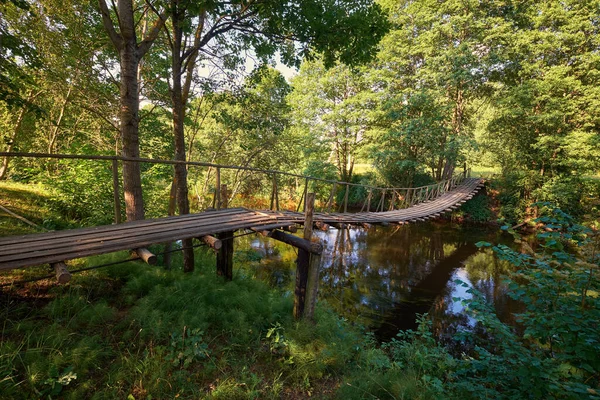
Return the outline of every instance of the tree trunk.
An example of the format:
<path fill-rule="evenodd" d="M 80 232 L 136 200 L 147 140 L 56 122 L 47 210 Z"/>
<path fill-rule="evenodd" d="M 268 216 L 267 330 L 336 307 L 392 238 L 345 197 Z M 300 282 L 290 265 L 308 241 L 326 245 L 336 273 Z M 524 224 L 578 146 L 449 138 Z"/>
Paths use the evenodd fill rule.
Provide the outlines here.
<path fill-rule="evenodd" d="M 132 37 L 124 37 L 123 45 L 120 51 L 121 70 L 120 93 L 120 118 L 122 145 L 122 153 L 123 157 L 139 158 L 139 133 L 138 129 L 139 119 L 139 106 L 137 72 L 139 62 L 136 49 L 136 38 Z M 144 205 L 142 193 L 140 162 L 123 161 L 123 187 L 125 200 L 127 221 L 144 219 Z M 120 3 L 131 4 L 125 0 Z"/>
<path fill-rule="evenodd" d="M 122 153 L 124 157 L 139 158 L 139 139 L 138 135 L 139 113 L 138 73 L 140 60 L 149 49 L 158 36 L 166 21 L 165 12 L 160 14 L 150 30 L 138 46 L 133 1 L 129 0 L 123 0 L 116 2 L 116 8 L 119 32 L 115 28 L 110 11 L 105 0 L 97 0 L 102 19 L 103 26 L 119 55 L 120 63 L 120 127 L 122 143 Z M 144 219 L 144 207 L 141 182 L 141 168 L 138 162 L 123 161 L 123 185 L 127 217 L 128 221 Z"/>
<path fill-rule="evenodd" d="M 27 106 L 23 106 L 20 111 L 11 136 L 9 140 L 7 145 L 6 152 L 11 152 L 18 134 L 21 129 L 22 123 L 27 112 Z M 5 180 L 7 176 L 9 163 L 9 157 L 5 156 L 2 160 L 2 164 L 0 166 L 0 180 Z M 31 101 L 33 96 L 30 93 L 27 103 Z"/>
<path fill-rule="evenodd" d="M 178 2 L 174 1 L 172 5 L 173 37 L 172 46 L 172 81 L 171 96 L 173 111 L 173 130 L 175 149 L 175 160 L 186 161 L 186 151 L 184 129 L 184 124 L 186 108 L 185 103 L 182 84 L 182 77 L 184 69 L 182 57 L 181 58 L 182 50 L 183 34 L 181 30 L 180 19 L 180 15 L 177 8 Z M 180 215 L 189 214 L 189 205 L 187 175 L 187 166 L 184 164 L 175 164 L 176 195 L 178 211 Z M 183 241 L 184 272 L 190 272 L 194 270 L 194 255 L 192 246 L 193 244 L 192 239 L 187 239 Z"/>
<path fill-rule="evenodd" d="M 54 129 L 52 131 L 48 147 L 48 153 L 51 154 L 53 153 L 55 144 L 57 140 L 60 127 L 62 123 L 63 117 L 64 119 L 65 110 L 70 100 L 72 90 L 72 86 L 69 87 L 67 94 L 60 110 L 59 115 L 55 123 Z"/>

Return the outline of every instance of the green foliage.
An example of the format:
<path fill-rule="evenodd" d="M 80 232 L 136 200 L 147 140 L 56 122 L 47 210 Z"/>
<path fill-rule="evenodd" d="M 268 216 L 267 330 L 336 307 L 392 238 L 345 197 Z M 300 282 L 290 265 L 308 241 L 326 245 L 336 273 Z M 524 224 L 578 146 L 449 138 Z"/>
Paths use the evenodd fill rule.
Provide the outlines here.
<path fill-rule="evenodd" d="M 452 358 L 443 346 L 439 345 L 431 332 L 431 323 L 425 315 L 420 317 L 418 331 L 412 331 L 400 332 L 397 339 L 382 345 L 380 349 L 366 349 L 361 354 L 365 357 L 359 365 L 357 371 L 351 375 L 341 387 L 337 397 L 342 399 L 397 398 L 428 399 L 444 398 L 449 396 L 444 384 L 455 364 Z"/>
<path fill-rule="evenodd" d="M 368 141 L 367 131 L 372 127 L 377 110 L 373 109 L 378 94 L 372 91 L 365 76 L 366 71 L 353 69 L 341 63 L 327 69 L 324 62 L 320 60 L 306 61 L 301 65 L 299 75 L 294 78 L 291 92 L 287 99 L 290 105 L 294 131 L 306 142 L 307 147 L 302 150 L 306 156 L 312 156 L 322 162 L 326 160 L 336 166 L 338 179 L 349 182 L 352 178 L 354 165 Z"/>
<path fill-rule="evenodd" d="M 102 163 L 82 160 L 61 160 L 58 164 L 57 174 L 41 175 L 48 187 L 52 187 L 56 196 L 51 205 L 55 211 L 68 219 L 77 221 L 83 225 L 93 225 L 110 224 L 114 219 L 114 212 L 112 182 L 112 173 L 107 162 Z"/>
<path fill-rule="evenodd" d="M 481 343 L 473 336 L 467 338 L 476 342 L 476 355 L 463 361 L 458 371 L 457 387 L 471 392 L 474 399 L 484 393 L 489 397 L 501 393 L 507 398 L 522 398 L 525 393 L 531 398 L 579 398 L 585 394 L 596 395 L 599 366 L 597 355 L 600 350 L 600 339 L 596 322 L 600 316 L 600 304 L 597 294 L 600 287 L 598 276 L 598 238 L 591 236 L 592 231 L 575 223 L 572 217 L 548 203 L 537 203 L 541 215 L 535 221 L 542 225 L 537 235 L 541 250 L 519 253 L 504 245 L 493 246 L 488 243 L 478 243 L 479 246 L 492 247 L 500 259 L 508 261 L 518 269 L 510 275 L 509 295 L 524 305 L 525 311 L 517 315 L 517 320 L 524 328 L 524 335 L 520 338 L 510 328 L 499 321 L 485 301 L 476 291 L 470 290 L 474 297 L 467 304 L 493 339 L 491 343 Z M 516 233 L 512 232 L 519 243 L 528 248 Z"/>
<path fill-rule="evenodd" d="M 489 221 L 492 217 L 492 213 L 490 209 L 489 202 L 489 198 L 485 195 L 478 194 L 480 195 L 475 196 L 460 207 L 460 212 L 461 212 L 467 215 L 469 220 L 479 223 L 484 223 Z"/>
<path fill-rule="evenodd" d="M 166 361 L 171 361 L 174 366 L 178 366 L 182 368 L 186 368 L 196 361 L 207 358 L 209 356 L 207 344 L 203 342 L 203 331 L 197 329 L 187 330 L 186 326 L 184 326 L 183 333 L 175 332 L 171 333 L 170 350 L 166 357 Z"/>

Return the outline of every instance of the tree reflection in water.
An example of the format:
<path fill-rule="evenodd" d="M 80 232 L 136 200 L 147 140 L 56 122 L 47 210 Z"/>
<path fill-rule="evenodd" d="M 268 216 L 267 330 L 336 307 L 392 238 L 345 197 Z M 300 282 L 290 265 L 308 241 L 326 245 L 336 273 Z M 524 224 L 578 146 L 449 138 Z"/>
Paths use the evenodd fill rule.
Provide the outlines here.
<path fill-rule="evenodd" d="M 478 251 L 474 243 L 483 240 L 494 242 L 501 241 L 496 230 L 489 231 L 479 227 L 454 226 L 450 223 L 429 223 L 372 229 L 331 229 L 326 232 L 316 232 L 324 246 L 320 278 L 319 297 L 344 317 L 370 327 L 380 340 L 389 340 L 400 330 L 416 328 L 416 314 L 430 312 L 436 331 L 442 339 L 461 329 L 477 329 L 474 323 L 464 312 L 459 299 L 469 298 L 465 288 L 454 282 L 458 279 L 479 290 L 493 303 L 500 318 L 506 322 L 515 322 L 512 314 L 516 306 L 504 293 L 501 276 L 507 271 L 508 265 L 496 260 L 490 251 Z M 291 291 L 293 287 L 296 255 L 293 248 L 266 239 L 256 237 L 241 242 L 242 260 L 245 246 L 248 257 L 254 258 L 254 274 L 274 285 Z"/>

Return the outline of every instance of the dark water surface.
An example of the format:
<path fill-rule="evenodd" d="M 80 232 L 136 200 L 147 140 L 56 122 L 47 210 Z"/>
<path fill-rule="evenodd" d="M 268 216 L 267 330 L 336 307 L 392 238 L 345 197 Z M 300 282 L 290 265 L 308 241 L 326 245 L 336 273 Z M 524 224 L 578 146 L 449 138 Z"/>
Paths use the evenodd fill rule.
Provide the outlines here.
<path fill-rule="evenodd" d="M 505 295 L 502 276 L 509 266 L 497 260 L 489 250 L 478 250 L 474 243 L 482 240 L 495 243 L 508 241 L 496 229 L 462 226 L 441 222 L 425 223 L 386 228 L 330 230 L 315 233 L 325 246 L 320 274 L 319 299 L 327 302 L 343 317 L 370 327 L 379 340 L 388 340 L 396 335 L 399 330 L 416 329 L 416 314 L 430 313 L 436 332 L 441 336 L 450 335 L 457 330 L 474 328 L 475 323 L 464 311 L 461 299 L 471 298 L 467 288 L 475 287 L 494 305 L 497 315 L 505 322 L 510 322 L 516 305 Z M 292 247 L 259 237 L 252 237 L 238 245 L 244 257 L 256 266 L 255 273 L 275 286 L 292 291 L 294 285 L 296 252 Z M 468 287 L 461 285 L 458 280 L 464 282 Z"/>

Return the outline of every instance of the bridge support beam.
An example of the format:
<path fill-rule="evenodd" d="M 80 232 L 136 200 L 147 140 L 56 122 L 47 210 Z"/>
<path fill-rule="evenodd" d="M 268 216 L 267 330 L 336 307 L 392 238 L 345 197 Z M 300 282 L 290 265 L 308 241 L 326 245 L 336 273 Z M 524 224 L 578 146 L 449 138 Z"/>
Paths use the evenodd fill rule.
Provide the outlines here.
<path fill-rule="evenodd" d="M 216 235 L 216 238 L 220 240 L 222 244 L 221 248 L 218 249 L 216 259 L 217 275 L 224 276 L 226 280 L 232 280 L 233 274 L 234 235 L 234 231 L 226 231 Z M 221 184 L 220 187 L 221 207 L 224 209 L 228 208 L 228 196 L 229 196 L 226 184 Z"/>
<path fill-rule="evenodd" d="M 218 249 L 216 259 L 217 275 L 225 277 L 226 280 L 232 280 L 233 274 L 233 262 L 234 244 L 233 246 L 234 238 L 234 231 L 228 231 L 217 234 L 217 238 L 221 243 L 221 247 Z"/>
<path fill-rule="evenodd" d="M 299 248 L 298 251 L 294 305 L 293 316 L 297 319 L 303 318 L 313 320 L 317 297 L 321 256 L 320 252 L 316 253 Z M 305 207 L 305 217 L 303 239 L 310 242 L 312 238 L 313 226 L 314 202 L 315 197 L 315 193 L 307 193 Z"/>

